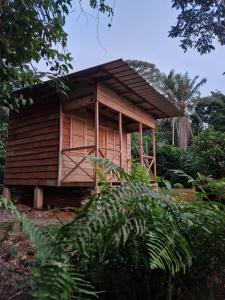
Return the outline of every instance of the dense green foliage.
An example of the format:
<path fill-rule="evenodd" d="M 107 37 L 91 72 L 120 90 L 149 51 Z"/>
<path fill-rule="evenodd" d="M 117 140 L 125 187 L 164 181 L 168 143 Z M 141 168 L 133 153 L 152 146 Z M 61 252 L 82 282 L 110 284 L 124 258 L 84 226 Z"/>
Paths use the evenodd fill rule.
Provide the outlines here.
<path fill-rule="evenodd" d="M 182 170 L 191 176 L 196 177 L 198 172 L 205 176 L 212 175 L 215 179 L 219 179 L 225 176 L 225 135 L 223 132 L 217 131 L 212 128 L 209 128 L 193 138 L 191 146 L 189 147 L 187 151 L 183 151 L 179 148 L 168 145 L 161 146 L 157 147 L 157 167 L 158 175 L 168 180 L 173 184 L 180 182 L 185 185 L 188 185 L 186 179 L 178 176 L 172 170 Z"/>
<path fill-rule="evenodd" d="M 157 147 L 157 172 L 158 176 L 170 181 L 172 185 L 178 182 L 182 182 L 181 178 L 175 174 L 172 170 L 178 170 L 183 169 L 183 165 L 182 158 L 184 155 L 183 151 L 180 148 L 171 146 L 172 145 L 165 145 L 161 147 Z"/>
<path fill-rule="evenodd" d="M 177 20 L 177 24 L 170 30 L 169 36 L 173 37 L 180 38 L 181 42 L 181 46 L 185 51 L 189 48 L 194 48 L 202 54 L 208 53 L 215 49 L 216 42 L 222 45 L 225 45 L 225 33 L 224 29 L 225 23 L 225 4 L 224 0 L 213 0 L 209 1 L 203 0 L 172 0 L 173 8 L 177 9 L 179 13 Z"/>
<path fill-rule="evenodd" d="M 64 300 L 68 299 L 72 299 L 72 297 L 80 297 L 79 299 L 88 299 L 81 297 L 89 294 L 95 295 L 92 290 L 92 288 L 87 281 L 84 280 L 82 274 L 75 271 L 72 265 L 72 259 L 70 255 L 56 239 L 51 231 L 46 231 L 41 229 L 32 222 L 25 214 L 21 214 L 11 202 L 1 198 L 0 207 L 4 207 L 9 211 L 15 215 L 25 235 L 29 238 L 36 249 L 36 263 L 32 268 L 31 292 L 34 298 L 46 300 L 60 299 Z"/>
<path fill-rule="evenodd" d="M 37 248 L 37 259 L 36 266 L 32 269 L 33 279 L 32 284 L 34 297 L 41 299 L 72 299 L 72 295 L 80 299 L 92 299 L 94 293 L 92 287 L 99 292 L 99 299 L 137 300 L 142 299 L 169 299 L 182 297 L 182 299 L 209 299 L 205 292 L 210 290 L 210 294 L 214 296 L 216 282 L 213 276 L 213 272 L 220 272 L 220 268 L 224 267 L 224 258 L 225 242 L 224 237 L 225 209 L 223 205 L 207 202 L 198 202 L 172 201 L 168 196 L 154 192 L 146 185 L 141 182 L 133 181 L 133 177 L 114 165 L 109 161 L 96 158 L 90 158 L 102 170 L 101 177 L 105 179 L 109 176 L 117 176 L 122 182 L 122 186 L 106 189 L 90 200 L 82 207 L 73 221 L 47 232 L 40 229 L 29 221 L 25 216 L 20 214 L 10 202 L 1 201 L 1 205 L 5 205 L 7 209 L 15 214 L 22 225 L 23 230 Z M 199 279 L 196 283 L 196 273 Z M 81 274 L 85 275 L 84 280 Z"/>
<path fill-rule="evenodd" d="M 195 108 L 191 116 L 193 132 L 196 135 L 207 127 L 209 126 L 214 128 L 216 130 L 225 132 L 225 97 L 222 93 L 216 92 L 217 93 L 212 93 L 212 95 L 208 97 L 200 99 L 196 104 Z"/>
<path fill-rule="evenodd" d="M 225 133 L 209 128 L 201 133 L 200 132 L 199 136 L 194 137 L 190 150 L 194 159 L 195 159 L 197 163 L 197 167 L 199 172 L 205 175 L 212 175 L 216 178 L 220 178 L 225 176 Z"/>
<path fill-rule="evenodd" d="M 7 0 L 0 2 L 0 15 L 1 19 L 0 36 L 0 54 L 1 58 L 0 67 L 0 106 L 5 106 L 16 109 L 25 102 L 22 93 L 16 94 L 12 94 L 13 91 L 30 86 L 40 82 L 41 77 L 46 76 L 51 79 L 67 74 L 72 67 L 71 62 L 72 58 L 70 53 L 67 50 L 67 34 L 64 30 L 65 21 L 67 16 L 72 8 L 73 0 L 44 0 L 40 1 L 20 0 Z M 112 8 L 108 6 L 105 0 L 89 0 L 90 7 L 104 13 L 108 13 L 110 18 L 113 13 Z M 62 81 L 53 81 L 59 90 L 65 92 L 66 87 Z M 40 70 L 36 67 L 40 61 L 44 62 L 46 66 L 44 71 Z M 81 6 L 83 1 L 79 1 Z"/>
<path fill-rule="evenodd" d="M 219 201 L 225 204 L 225 178 L 221 178 L 223 179 L 215 180 L 211 180 L 205 184 L 203 185 L 204 193 L 206 196 L 208 200 Z"/>

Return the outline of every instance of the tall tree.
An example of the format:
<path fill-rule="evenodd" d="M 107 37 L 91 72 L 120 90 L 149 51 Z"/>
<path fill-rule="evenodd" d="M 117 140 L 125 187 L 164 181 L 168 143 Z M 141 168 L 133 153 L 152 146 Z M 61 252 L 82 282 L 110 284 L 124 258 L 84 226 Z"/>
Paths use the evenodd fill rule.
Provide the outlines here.
<path fill-rule="evenodd" d="M 177 24 L 170 29 L 169 36 L 176 38 L 180 38 L 181 42 L 181 46 L 185 51 L 189 48 L 194 48 L 202 54 L 208 53 L 215 49 L 217 43 L 218 44 L 225 45 L 225 0 L 172 0 L 172 7 L 178 10 L 179 14 L 177 20 Z"/>
<path fill-rule="evenodd" d="M 12 109 L 17 109 L 25 100 L 22 94 L 16 95 L 11 93 L 16 90 L 40 82 L 43 76 L 53 79 L 63 75 L 67 74 L 72 67 L 71 62 L 72 58 L 70 53 L 67 50 L 67 34 L 64 30 L 66 18 L 72 8 L 73 0 L 4 0 L 0 2 L 0 92 L 0 106 L 6 106 Z M 113 9 L 107 4 L 107 0 L 89 0 L 90 7 L 102 13 L 107 13 L 109 17 L 113 16 Z M 47 71 L 43 72 L 33 65 L 41 61 L 45 62 Z M 66 86 L 60 81 L 55 81 L 59 89 L 64 90 Z M 83 1 L 77 0 L 82 5 Z"/>
<path fill-rule="evenodd" d="M 171 70 L 169 74 L 164 76 L 162 80 L 162 85 L 165 92 L 171 96 L 171 94 L 174 98 L 178 107 L 184 116 L 182 117 L 177 117 L 172 119 L 173 137 L 174 139 L 174 133 L 176 129 L 178 139 L 179 147 L 184 150 L 186 150 L 188 146 L 189 138 L 191 134 L 191 125 L 189 117 L 189 113 L 193 107 L 195 101 L 200 95 L 200 87 L 207 82 L 205 78 L 199 81 L 198 82 L 199 77 L 197 75 L 194 79 L 190 79 L 188 73 L 182 74 L 176 74 L 174 70 Z"/>
<path fill-rule="evenodd" d="M 162 74 L 155 64 L 148 62 L 140 60 L 127 60 L 127 63 L 137 72 L 151 85 L 155 88 L 160 90 L 162 75 Z"/>
<path fill-rule="evenodd" d="M 218 131 L 225 132 L 225 97 L 222 93 L 218 92 L 213 92 L 211 96 L 202 98 L 198 101 L 191 116 L 191 117 L 194 133 L 197 134 L 207 127 L 212 127 L 216 130 Z"/>

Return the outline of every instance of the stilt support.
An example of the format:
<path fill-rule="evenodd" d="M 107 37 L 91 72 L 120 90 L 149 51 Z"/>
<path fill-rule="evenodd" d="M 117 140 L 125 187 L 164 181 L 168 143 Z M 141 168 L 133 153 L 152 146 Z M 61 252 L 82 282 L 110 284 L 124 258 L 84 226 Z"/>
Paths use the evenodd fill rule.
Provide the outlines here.
<path fill-rule="evenodd" d="M 8 200 L 11 200 L 11 192 L 9 188 L 5 186 L 4 188 L 3 186 L 3 197 Z"/>
<path fill-rule="evenodd" d="M 142 123 L 139 123 L 139 147 L 140 163 L 142 165 L 144 165 L 143 154 L 143 128 Z"/>
<path fill-rule="evenodd" d="M 37 209 L 42 209 L 43 207 L 43 188 L 41 188 L 38 186 L 36 186 L 34 190 L 34 208 Z"/>

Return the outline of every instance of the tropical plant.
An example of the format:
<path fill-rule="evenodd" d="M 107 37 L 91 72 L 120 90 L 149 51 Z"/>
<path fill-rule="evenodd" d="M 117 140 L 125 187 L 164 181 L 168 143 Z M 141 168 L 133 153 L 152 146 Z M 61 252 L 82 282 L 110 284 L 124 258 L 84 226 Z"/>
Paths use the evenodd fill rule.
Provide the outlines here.
<path fill-rule="evenodd" d="M 175 145 L 175 131 L 177 132 L 178 140 L 179 147 L 184 150 L 186 150 L 188 146 L 189 139 L 192 133 L 190 120 L 189 117 L 189 113 L 193 108 L 194 101 L 193 100 L 200 96 L 200 90 L 199 92 L 201 86 L 206 83 L 206 78 L 203 79 L 198 82 L 199 76 L 194 77 L 194 79 L 190 78 L 187 72 L 184 74 L 176 74 L 174 70 L 171 70 L 169 74 L 163 76 L 162 81 L 162 87 L 165 92 L 171 97 L 173 97 L 176 104 L 180 110 L 183 116 L 174 118 L 173 117 L 171 121 L 172 125 L 172 144 Z"/>
<path fill-rule="evenodd" d="M 139 163 L 135 162 L 132 162 L 131 169 L 131 174 L 130 174 L 132 182 L 141 182 L 147 185 L 149 185 L 150 181 L 150 177 L 145 167 Z"/>
<path fill-rule="evenodd" d="M 225 248 L 224 237 L 225 209 L 223 205 L 213 203 L 201 202 L 194 203 L 173 201 L 164 194 L 159 194 L 151 190 L 151 188 L 141 182 L 133 181 L 131 176 L 108 160 L 97 158 L 89 158 L 97 167 L 102 179 L 115 176 L 122 182 L 120 186 L 108 188 L 91 199 L 78 211 L 74 220 L 51 231 L 43 231 L 32 224 L 25 216 L 20 214 L 10 202 L 2 200 L 2 204 L 16 215 L 21 224 L 24 231 L 36 246 L 38 259 L 36 268 L 33 269 L 34 295 L 40 299 L 70 299 L 75 295 L 79 299 L 88 299 L 94 295 L 89 284 L 82 281 L 80 273 L 86 275 L 86 279 L 98 290 L 100 299 L 137 300 L 151 297 L 161 299 L 184 296 L 185 274 L 189 274 L 189 278 L 193 280 L 191 271 L 193 266 L 198 267 L 198 259 L 206 240 L 209 244 L 217 236 L 217 245 L 219 252 Z M 217 257 L 218 253 L 214 251 L 204 256 L 205 269 L 218 264 Z M 208 271 L 206 278 L 211 275 Z"/>
<path fill-rule="evenodd" d="M 50 231 L 45 232 L 37 226 L 23 213 L 19 212 L 12 202 L 0 197 L 0 207 L 3 207 L 15 216 L 17 221 L 20 225 L 24 233 L 31 241 L 36 250 L 36 256 L 37 260 L 32 269 L 32 275 L 33 275 L 31 284 L 32 290 L 32 294 L 34 298 L 46 300 L 60 299 L 64 300 L 71 299 L 76 296 L 76 299 L 83 299 L 84 294 L 87 300 L 90 295 L 95 295 L 91 287 L 72 263 L 72 258 L 70 254 L 64 251 L 63 247 L 54 238 Z"/>
<path fill-rule="evenodd" d="M 180 179 L 174 172 L 171 172 L 171 170 L 176 169 L 183 169 L 183 158 L 184 154 L 182 150 L 180 148 L 171 146 L 172 145 L 165 145 L 161 147 L 157 147 L 157 153 L 156 151 L 157 161 L 157 172 L 158 176 L 166 180 L 170 181 L 172 185 L 178 182 L 185 183 L 185 180 L 181 181 L 181 177 Z"/>
<path fill-rule="evenodd" d="M 208 97 L 200 98 L 197 102 L 191 115 L 192 126 L 194 135 L 198 135 L 200 132 L 209 127 L 213 127 L 216 131 L 220 131 L 225 132 L 225 97 L 222 93 L 218 92 L 214 92 Z"/>
<path fill-rule="evenodd" d="M 193 159 L 196 163 L 198 171 L 202 174 L 206 176 L 211 175 L 215 178 L 219 179 L 225 176 L 225 133 L 217 131 L 212 128 L 208 128 L 208 129 L 199 134 L 199 136 L 194 137 L 189 151 L 190 151 Z"/>

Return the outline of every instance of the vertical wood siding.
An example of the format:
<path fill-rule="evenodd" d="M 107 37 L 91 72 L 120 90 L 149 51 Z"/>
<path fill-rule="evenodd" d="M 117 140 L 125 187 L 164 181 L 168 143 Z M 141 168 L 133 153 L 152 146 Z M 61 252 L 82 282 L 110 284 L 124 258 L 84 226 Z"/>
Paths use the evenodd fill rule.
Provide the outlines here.
<path fill-rule="evenodd" d="M 68 114 L 64 114 L 63 117 L 64 130 L 63 141 L 63 148 L 89 146 L 94 146 L 95 137 L 94 126 L 94 114 L 89 112 L 84 112 L 82 113 L 74 113 L 72 117 Z M 102 145 L 105 144 L 110 150 L 101 149 L 104 155 L 118 165 L 120 164 L 120 158 L 119 153 L 110 149 L 120 150 L 119 128 L 118 122 L 107 118 L 100 113 L 99 124 L 100 122 L 100 133 L 102 132 L 102 136 L 100 135 L 100 150 Z M 94 175 L 92 166 L 88 161 L 84 161 L 81 165 L 82 169 L 78 168 L 67 177 L 64 177 L 76 166 L 66 155 L 62 155 L 62 174 L 61 179 L 65 178 L 64 183 L 79 182 L 93 182 L 93 178 L 89 177 Z M 130 160 L 130 147 L 129 143 L 130 141 L 123 127 L 123 142 L 122 167 L 127 171 L 129 170 Z M 86 156 L 91 149 L 87 149 L 83 150 L 76 150 L 66 153 L 78 164 L 84 156 Z M 103 136 L 106 131 L 106 137 Z M 81 134 L 81 133 L 83 133 L 83 139 Z"/>

